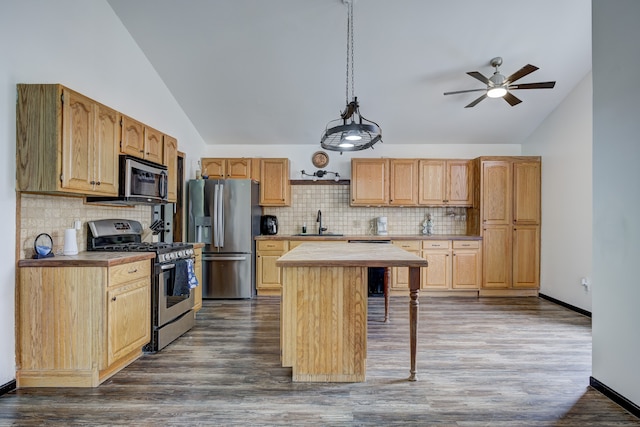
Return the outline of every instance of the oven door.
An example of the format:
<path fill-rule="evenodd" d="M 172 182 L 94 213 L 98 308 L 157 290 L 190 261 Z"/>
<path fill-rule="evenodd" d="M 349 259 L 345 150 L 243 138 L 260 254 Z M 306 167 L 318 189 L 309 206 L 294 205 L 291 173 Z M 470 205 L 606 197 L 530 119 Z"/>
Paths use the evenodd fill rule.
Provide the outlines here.
<path fill-rule="evenodd" d="M 186 260 L 180 260 L 173 263 L 159 264 L 155 266 L 157 281 L 157 314 L 158 324 L 154 327 L 160 327 L 172 321 L 193 308 L 194 302 L 193 292 L 189 292 L 189 287 L 187 275 L 178 271 L 182 266 L 182 262 L 186 263 Z"/>

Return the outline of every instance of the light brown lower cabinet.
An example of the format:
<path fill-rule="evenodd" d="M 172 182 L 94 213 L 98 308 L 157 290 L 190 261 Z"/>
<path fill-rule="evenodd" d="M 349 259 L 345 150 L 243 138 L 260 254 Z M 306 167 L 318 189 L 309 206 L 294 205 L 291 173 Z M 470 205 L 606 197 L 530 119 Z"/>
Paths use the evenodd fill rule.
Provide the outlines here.
<path fill-rule="evenodd" d="M 432 295 L 476 295 L 482 283 L 482 258 L 481 241 L 473 240 L 417 240 L 413 241 L 393 241 L 396 245 L 410 252 L 419 254 L 428 261 L 428 267 L 421 270 L 421 289 Z M 406 268 L 393 268 L 391 289 L 392 294 L 403 295 L 408 289 L 408 272 Z"/>
<path fill-rule="evenodd" d="M 256 242 L 256 287 L 257 295 L 281 295 L 282 283 L 282 277 L 281 268 L 276 266 L 276 260 L 286 253 L 289 249 L 289 242 L 284 240 L 260 240 Z"/>
<path fill-rule="evenodd" d="M 92 266 L 44 267 L 19 267 L 19 278 L 16 299 L 16 332 L 17 387 L 95 387 L 142 355 L 142 347 L 150 341 L 150 280 L 151 270 L 150 259 L 107 267 Z"/>

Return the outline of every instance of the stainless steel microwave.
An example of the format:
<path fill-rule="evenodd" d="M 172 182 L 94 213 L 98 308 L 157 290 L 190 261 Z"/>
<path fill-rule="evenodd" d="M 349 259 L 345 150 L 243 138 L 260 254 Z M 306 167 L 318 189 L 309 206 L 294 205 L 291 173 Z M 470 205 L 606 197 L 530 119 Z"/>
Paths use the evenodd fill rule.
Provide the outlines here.
<path fill-rule="evenodd" d="M 122 205 L 151 204 L 152 205 L 167 203 L 168 191 L 168 179 L 166 166 L 125 155 L 120 155 L 119 160 L 119 193 L 117 197 L 87 197 L 87 203 L 104 203 Z"/>

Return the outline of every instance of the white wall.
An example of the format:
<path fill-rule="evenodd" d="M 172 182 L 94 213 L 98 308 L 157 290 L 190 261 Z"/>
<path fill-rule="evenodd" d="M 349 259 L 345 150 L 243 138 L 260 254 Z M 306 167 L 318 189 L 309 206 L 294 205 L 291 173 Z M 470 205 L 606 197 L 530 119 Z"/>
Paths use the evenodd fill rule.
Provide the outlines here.
<path fill-rule="evenodd" d="M 640 15 L 640 3 L 636 0 L 592 0 L 593 32 L 593 279 L 592 376 L 598 381 L 640 406 L 640 370 L 637 365 L 640 352 L 640 311 L 638 307 L 640 300 L 640 281 L 638 265 L 640 258 L 640 222 L 637 217 L 640 212 L 640 142 L 640 117 L 638 77 L 640 73 L 640 27 L 637 22 Z"/>
<path fill-rule="evenodd" d="M 0 138 L 0 203 L 1 221 L 5 230 L 0 250 L 0 387 L 15 378 L 14 297 L 15 275 L 15 119 L 16 83 L 61 83 L 100 102 L 178 138 L 180 150 L 186 152 L 189 157 L 198 158 L 202 155 L 204 142 L 105 0 L 3 0 L 0 6 L 0 51 Z"/>
<path fill-rule="evenodd" d="M 591 280 L 592 270 L 592 77 L 590 72 L 522 145 L 523 155 L 542 155 L 542 211 L 541 256 L 541 293 L 588 311 L 592 311 L 591 292 L 580 285 L 580 278 L 585 277 Z"/>

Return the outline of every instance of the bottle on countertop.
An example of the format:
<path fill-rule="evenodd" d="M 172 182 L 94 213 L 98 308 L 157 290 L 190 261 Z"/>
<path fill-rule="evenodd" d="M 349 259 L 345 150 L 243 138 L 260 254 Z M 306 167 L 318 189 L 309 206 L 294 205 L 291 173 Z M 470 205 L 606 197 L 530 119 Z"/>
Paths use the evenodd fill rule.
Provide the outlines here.
<path fill-rule="evenodd" d="M 302 232 L 304 235 L 307 231 L 306 223 L 303 223 L 302 228 Z"/>

